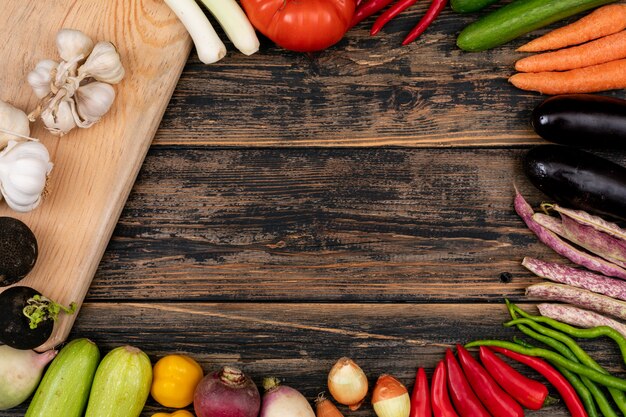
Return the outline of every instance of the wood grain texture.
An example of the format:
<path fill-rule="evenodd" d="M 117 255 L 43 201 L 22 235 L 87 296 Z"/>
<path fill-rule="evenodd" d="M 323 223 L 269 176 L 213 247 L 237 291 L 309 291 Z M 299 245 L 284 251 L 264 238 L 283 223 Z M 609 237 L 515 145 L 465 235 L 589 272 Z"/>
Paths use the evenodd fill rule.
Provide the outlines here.
<path fill-rule="evenodd" d="M 184 65 L 190 46 L 186 33 L 175 17 L 163 3 L 157 0 L 128 1 L 108 0 L 29 2 L 3 0 L 1 4 L 3 12 L 0 18 L 0 36 L 11 41 L 12 47 L 0 50 L 0 57 L 4 64 L 0 70 L 0 98 L 24 109 L 33 109 L 37 100 L 24 78 L 39 60 L 59 57 L 55 45 L 55 34 L 64 27 L 82 30 L 97 41 L 109 40 L 118 46 L 128 76 L 116 88 L 117 99 L 111 110 L 100 123 L 87 130 L 75 130 L 61 139 L 52 136 L 45 131 L 39 122 L 33 126 L 32 135 L 41 139 L 50 151 L 55 167 L 49 180 L 47 197 L 40 207 L 31 213 L 17 216 L 2 204 L 0 214 L 18 217 L 32 228 L 39 241 L 40 256 L 34 271 L 21 283 L 32 286 L 61 303 L 81 302 L 87 290 L 173 90 Z M 76 316 L 63 316 L 47 346 L 52 346 L 65 339 Z"/>
<path fill-rule="evenodd" d="M 400 45 L 404 36 L 420 19 L 429 3 L 419 2 L 386 26 L 380 35 L 371 38 L 369 31 L 373 18 L 366 20 L 351 30 L 341 42 L 324 52 L 308 55 L 280 50 L 265 38 L 258 53 L 248 58 L 234 51 L 221 61 L 208 67 L 199 62 L 194 53 L 183 74 L 155 139 L 157 145 L 260 146 L 369 146 L 392 145 L 424 147 L 437 146 L 488 146 L 534 144 L 541 141 L 529 126 L 530 112 L 545 96 L 518 90 L 506 81 L 513 72 L 513 63 L 525 54 L 515 53 L 515 48 L 530 39 L 530 35 L 494 50 L 480 53 L 464 53 L 455 46 L 456 35 L 463 27 L 477 18 L 477 14 L 460 15 L 447 8 L 432 26 L 414 43 L 406 47 Z M 612 95 L 624 96 L 622 90 Z"/>
<path fill-rule="evenodd" d="M 158 149 L 151 150 L 88 294 L 91 300 L 130 299 L 188 300 L 391 301 L 440 301 L 469 300 L 500 301 L 504 295 L 518 300 L 526 286 L 539 281 L 519 264 L 525 255 L 557 261 L 560 257 L 540 243 L 513 211 L 513 183 L 517 184 L 537 207 L 545 198 L 528 183 L 520 169 L 525 149 L 362 149 L 250 150 Z M 500 273 L 512 273 L 512 283 L 502 283 Z M 611 157 L 618 162 L 626 162 L 625 155 Z"/>
<path fill-rule="evenodd" d="M 477 304 L 328 304 L 184 303 L 86 303 L 81 316 L 70 337 L 89 337 L 98 344 L 103 354 L 120 345 L 129 344 L 143 348 L 154 362 L 164 355 L 176 352 L 192 356 L 200 362 L 206 372 L 214 371 L 225 365 L 240 367 L 259 384 L 263 377 L 273 375 L 284 379 L 285 383 L 302 391 L 311 401 L 326 388 L 326 376 L 333 363 L 343 355 L 353 358 L 364 369 L 372 387 L 379 374 L 390 372 L 411 388 L 417 366 L 425 367 L 430 378 L 437 362 L 443 358 L 446 348 L 481 338 L 509 338 L 523 335 L 518 331 L 504 328 L 501 324 L 508 317 L 503 303 L 493 305 Z M 612 373 L 623 375 L 619 350 L 608 341 L 584 342 L 583 347 Z M 562 404 L 536 412 L 527 412 L 528 416 L 560 417 L 569 415 Z M 362 408 L 345 416 L 374 417 L 368 398 Z M 155 411 L 166 411 L 150 399 L 143 415 L 149 416 Z M 23 408 L 0 414 L 4 417 L 17 416 Z M 535 378 L 539 376 L 520 366 L 524 373 Z"/>

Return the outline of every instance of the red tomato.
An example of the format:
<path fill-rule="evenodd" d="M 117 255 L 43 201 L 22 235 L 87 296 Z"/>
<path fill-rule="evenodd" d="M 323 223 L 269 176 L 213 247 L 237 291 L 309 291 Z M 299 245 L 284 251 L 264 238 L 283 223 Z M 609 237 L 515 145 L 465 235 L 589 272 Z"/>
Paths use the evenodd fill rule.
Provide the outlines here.
<path fill-rule="evenodd" d="M 355 8 L 356 0 L 240 0 L 253 26 L 270 39 L 283 48 L 295 51 L 306 52 L 322 50 L 336 43 L 342 38 L 349 27 Z"/>

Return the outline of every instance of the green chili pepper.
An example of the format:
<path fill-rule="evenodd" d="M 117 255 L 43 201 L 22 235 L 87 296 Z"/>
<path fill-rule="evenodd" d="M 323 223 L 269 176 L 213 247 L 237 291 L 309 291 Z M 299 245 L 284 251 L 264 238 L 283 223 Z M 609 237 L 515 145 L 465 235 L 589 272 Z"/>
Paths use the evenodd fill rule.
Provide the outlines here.
<path fill-rule="evenodd" d="M 578 328 L 558 321 L 548 317 L 532 315 L 526 312 L 516 305 L 505 299 L 509 312 L 514 311 L 518 313 L 522 316 L 537 322 L 544 323 L 566 334 L 576 338 L 595 339 L 603 336 L 611 338 L 618 346 L 621 352 L 624 363 L 626 364 L 626 337 L 614 329 L 608 326 L 602 326 L 586 329 Z"/>
<path fill-rule="evenodd" d="M 600 389 L 590 380 L 584 377 L 579 377 L 574 373 L 564 368 L 555 365 L 555 368 L 567 379 L 577 392 L 586 410 L 589 417 L 599 417 L 598 411 L 596 405 L 597 401 L 601 411 L 603 407 L 601 403 L 602 399 L 606 402 L 606 406 L 610 407 L 606 398 Z M 609 415 L 603 414 L 607 417 Z"/>
<path fill-rule="evenodd" d="M 535 357 L 540 357 L 549 361 L 558 366 L 565 368 L 578 374 L 587 377 L 591 380 L 605 386 L 619 389 L 626 392 L 626 380 L 614 376 L 601 373 L 584 365 L 572 361 L 567 359 L 561 355 L 549 350 L 540 348 L 533 348 L 531 349 L 522 347 L 514 343 L 500 340 L 479 340 L 468 343 L 465 347 L 490 346 L 500 347 L 506 349 L 525 355 Z"/>

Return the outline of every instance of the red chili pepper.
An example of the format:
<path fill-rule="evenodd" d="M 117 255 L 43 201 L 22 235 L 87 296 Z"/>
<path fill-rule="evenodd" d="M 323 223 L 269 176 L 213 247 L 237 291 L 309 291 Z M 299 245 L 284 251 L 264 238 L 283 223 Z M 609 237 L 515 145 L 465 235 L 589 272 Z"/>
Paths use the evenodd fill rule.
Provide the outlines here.
<path fill-rule="evenodd" d="M 387 23 L 398 15 L 403 11 L 411 6 L 417 2 L 417 0 L 398 0 L 397 2 L 378 17 L 371 28 L 370 35 L 374 35 L 378 33 Z"/>
<path fill-rule="evenodd" d="M 360 6 L 362 4 L 363 0 L 357 0 L 356 3 L 356 7 Z"/>
<path fill-rule="evenodd" d="M 402 43 L 402 45 L 407 45 L 412 42 L 424 32 L 430 25 L 439 15 L 444 9 L 448 2 L 447 0 L 433 0 L 429 8 L 423 17 L 413 29 L 409 33 L 405 38 Z"/>
<path fill-rule="evenodd" d="M 447 387 L 447 370 L 443 360 L 438 363 L 432 378 L 431 394 L 432 410 L 434 414 L 434 417 L 458 417 L 458 415 L 454 409 L 450 400 Z"/>
<path fill-rule="evenodd" d="M 387 6 L 395 0 L 371 0 L 365 3 L 364 3 L 357 8 L 350 24 L 350 28 L 372 15 L 378 12 Z"/>
<path fill-rule="evenodd" d="M 461 417 L 491 417 L 474 393 L 451 349 L 447 349 L 445 357 L 448 374 L 448 386 L 453 403 Z"/>
<path fill-rule="evenodd" d="M 432 417 L 432 415 L 427 377 L 424 368 L 419 368 L 416 374 L 415 384 L 412 391 L 410 417 Z"/>
<path fill-rule="evenodd" d="M 467 379 L 477 396 L 493 417 L 524 417 L 524 412 L 521 406 L 509 395 L 504 391 L 480 364 L 463 346 L 457 344 L 457 352 L 462 368 Z"/>
<path fill-rule="evenodd" d="M 545 377 L 557 390 L 563 399 L 572 417 L 589 417 L 579 397 L 574 389 L 568 381 L 554 368 L 542 359 L 521 354 L 499 347 L 492 347 L 492 349 L 510 358 L 518 361 L 531 367 Z"/>
<path fill-rule="evenodd" d="M 548 397 L 548 390 L 546 386 L 538 381 L 528 378 L 517 371 L 501 359 L 485 346 L 481 346 L 479 352 L 482 363 L 489 373 L 504 390 L 526 408 L 533 410 L 540 410 Z"/>

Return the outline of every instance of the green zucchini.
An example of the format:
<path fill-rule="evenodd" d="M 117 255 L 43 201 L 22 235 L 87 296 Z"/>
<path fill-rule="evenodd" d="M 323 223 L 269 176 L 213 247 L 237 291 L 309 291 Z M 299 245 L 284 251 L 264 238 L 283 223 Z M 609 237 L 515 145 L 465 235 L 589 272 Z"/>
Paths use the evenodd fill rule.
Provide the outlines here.
<path fill-rule="evenodd" d="M 147 355 L 139 349 L 129 346 L 122 346 L 111 351 L 104 357 L 96 372 L 90 395 L 85 417 L 138 417 L 142 411 L 150 391 L 152 380 L 152 365 Z"/>
<path fill-rule="evenodd" d="M 451 0 L 450 5 L 453 10 L 459 13 L 466 13 L 475 12 L 480 10 L 488 6 L 496 3 L 501 0 Z"/>
<path fill-rule="evenodd" d="M 463 29 L 457 39 L 457 46 L 465 51 L 480 51 L 487 50 L 508 42 L 520 36 L 555 22 L 596 7 L 617 1 L 615 0 L 516 0 L 487 15 Z"/>
<path fill-rule="evenodd" d="M 96 345 L 88 339 L 76 339 L 67 344 L 59 353 L 50 365 L 41 382 L 24 417 L 81 417 L 86 405 L 92 383 L 100 357 L 99 351 Z"/>

